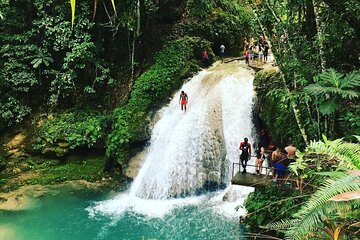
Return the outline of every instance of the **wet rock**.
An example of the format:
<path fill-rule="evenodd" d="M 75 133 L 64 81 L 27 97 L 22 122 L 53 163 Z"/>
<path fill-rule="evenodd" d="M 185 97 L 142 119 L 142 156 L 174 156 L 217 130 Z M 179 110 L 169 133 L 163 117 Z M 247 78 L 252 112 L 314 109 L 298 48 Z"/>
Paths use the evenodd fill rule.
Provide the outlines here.
<path fill-rule="evenodd" d="M 7 139 L 3 145 L 6 155 L 7 158 L 17 158 L 17 159 L 21 158 L 26 157 L 26 155 L 23 150 L 24 148 L 24 143 L 26 139 L 26 136 L 24 132 L 19 132 L 15 134 Z"/>
<path fill-rule="evenodd" d="M 19 168 L 15 168 L 11 171 L 13 171 L 13 173 L 18 174 L 22 172 L 23 171 Z"/>
<path fill-rule="evenodd" d="M 6 168 L 6 163 L 5 162 L 0 160 L 0 172 L 4 171 Z"/>
<path fill-rule="evenodd" d="M 69 148 L 69 143 L 65 141 L 62 141 L 57 143 L 59 147 L 64 148 Z"/>
<path fill-rule="evenodd" d="M 22 171 L 27 171 L 31 169 L 30 165 L 27 163 L 21 163 L 19 167 L 21 170 Z"/>
<path fill-rule="evenodd" d="M 42 154 L 49 156 L 54 156 L 61 157 L 65 155 L 68 151 L 68 149 L 60 147 L 47 147 L 49 148 L 45 148 L 42 152 Z"/>
<path fill-rule="evenodd" d="M 141 151 L 132 158 L 130 160 L 124 172 L 125 175 L 130 178 L 135 178 L 137 175 L 145 159 L 146 152 L 145 151 Z"/>
<path fill-rule="evenodd" d="M 215 171 L 212 171 L 208 173 L 207 180 L 212 182 L 216 182 L 220 183 L 220 176 L 219 172 Z"/>
<path fill-rule="evenodd" d="M 16 134 L 6 143 L 3 145 L 9 150 L 16 149 L 21 147 L 23 143 L 26 138 L 25 134 L 22 132 L 20 132 Z"/>

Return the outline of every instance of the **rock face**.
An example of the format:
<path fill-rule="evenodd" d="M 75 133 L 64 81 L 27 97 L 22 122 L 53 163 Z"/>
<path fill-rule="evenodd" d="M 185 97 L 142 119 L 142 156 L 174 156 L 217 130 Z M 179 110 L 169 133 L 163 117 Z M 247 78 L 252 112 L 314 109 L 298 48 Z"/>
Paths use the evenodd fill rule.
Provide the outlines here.
<path fill-rule="evenodd" d="M 124 172 L 125 176 L 129 177 L 130 178 L 135 178 L 137 175 L 144 162 L 146 154 L 146 152 L 145 151 L 141 151 L 132 158 L 130 160 Z"/>
<path fill-rule="evenodd" d="M 4 193 L 0 194 L 0 210 L 14 211 L 31 209 L 31 208 L 35 207 L 35 201 L 32 199 L 42 196 L 46 191 L 45 192 L 45 187 L 36 185 L 31 185 L 33 186 L 29 186 L 23 187 L 15 191 L 8 193 Z"/>
<path fill-rule="evenodd" d="M 27 210 L 35 208 L 37 205 L 38 198 L 39 198 L 47 194 L 51 194 L 54 195 L 62 193 L 59 188 L 65 186 L 75 190 L 86 189 L 94 189 L 92 190 L 103 189 L 108 183 L 109 179 L 105 179 L 101 182 L 97 183 L 92 183 L 84 180 L 80 180 L 68 181 L 62 184 L 54 186 L 49 186 L 33 185 L 23 186 L 13 191 L 6 193 L 0 193 L 0 210 L 11 211 L 16 211 Z M 2 239 L 1 236 L 0 234 L 0 239 Z"/>
<path fill-rule="evenodd" d="M 24 151 L 24 145 L 26 138 L 26 136 L 24 132 L 18 132 L 7 140 L 3 145 L 3 147 L 6 153 L 7 157 L 14 158 L 21 158 L 27 156 L 26 152 L 25 154 Z"/>

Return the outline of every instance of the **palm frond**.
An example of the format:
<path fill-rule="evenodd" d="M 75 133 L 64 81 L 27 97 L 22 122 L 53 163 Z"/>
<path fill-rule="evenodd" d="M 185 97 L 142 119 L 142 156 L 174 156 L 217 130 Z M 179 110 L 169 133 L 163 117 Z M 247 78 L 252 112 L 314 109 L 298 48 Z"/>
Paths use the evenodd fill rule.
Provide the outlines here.
<path fill-rule="evenodd" d="M 349 164 L 355 166 L 351 168 L 354 169 L 360 169 L 360 144 L 356 143 L 345 142 L 342 139 L 331 141 L 329 143 L 329 148 L 328 148 L 331 153 L 335 155 L 340 159 Z M 354 136 L 357 137 L 359 136 Z"/>
<path fill-rule="evenodd" d="M 298 219 L 293 219 L 289 220 L 279 220 L 281 221 L 271 223 L 264 226 L 262 228 L 273 230 L 285 230 L 290 228 L 299 224 L 300 220 Z"/>
<path fill-rule="evenodd" d="M 360 71 L 356 70 L 358 71 L 354 71 L 344 77 L 341 83 L 341 88 L 352 88 L 359 87 L 360 85 Z"/>
<path fill-rule="evenodd" d="M 337 179 L 332 179 L 326 180 L 324 186 L 317 191 L 312 196 L 303 206 L 300 210 L 295 216 L 299 221 L 299 224 L 290 228 L 286 233 L 287 236 L 296 239 L 303 239 L 303 235 L 309 232 L 309 231 L 313 231 L 322 220 L 322 216 L 325 216 L 327 211 L 330 209 L 344 209 L 348 207 L 347 205 L 343 204 L 343 202 L 332 202 L 328 200 L 339 194 L 351 191 L 355 191 L 360 190 L 360 178 L 356 176 L 350 175 L 346 175 Z"/>
<path fill-rule="evenodd" d="M 331 68 L 324 71 L 318 75 L 319 79 L 323 82 L 328 86 L 339 86 L 341 81 L 341 79 L 344 75 L 343 74 L 338 72 L 334 69 Z"/>
<path fill-rule="evenodd" d="M 346 142 L 341 139 L 337 139 L 332 141 L 327 140 L 326 143 L 318 141 L 319 142 L 311 141 L 309 145 L 305 151 L 307 153 L 326 154 L 330 156 L 330 157 L 334 157 L 340 160 L 340 165 L 344 166 L 345 169 L 360 169 L 360 143 L 354 143 Z M 360 136 L 354 136 L 358 139 L 360 139 Z"/>
<path fill-rule="evenodd" d="M 359 97 L 359 93 L 357 91 L 349 89 L 345 89 L 339 88 L 335 86 L 322 86 L 318 83 L 314 84 L 312 84 L 304 88 L 307 93 L 314 96 L 323 95 L 327 94 L 340 96 L 341 98 L 350 99 L 358 98 Z"/>
<path fill-rule="evenodd" d="M 336 171 L 332 172 L 321 172 L 313 173 L 320 176 L 325 176 L 335 178 L 339 178 L 344 176 L 347 174 L 344 172 L 339 171 Z"/>
<path fill-rule="evenodd" d="M 307 86 L 304 88 L 305 92 L 307 92 L 309 94 L 314 96 L 323 95 L 327 93 L 324 89 L 325 88 L 318 83 L 314 83 L 316 84 L 311 84 Z"/>
<path fill-rule="evenodd" d="M 340 106 L 338 102 L 332 98 L 333 99 L 324 100 L 319 106 L 319 111 L 324 115 L 329 115 L 335 112 Z"/>

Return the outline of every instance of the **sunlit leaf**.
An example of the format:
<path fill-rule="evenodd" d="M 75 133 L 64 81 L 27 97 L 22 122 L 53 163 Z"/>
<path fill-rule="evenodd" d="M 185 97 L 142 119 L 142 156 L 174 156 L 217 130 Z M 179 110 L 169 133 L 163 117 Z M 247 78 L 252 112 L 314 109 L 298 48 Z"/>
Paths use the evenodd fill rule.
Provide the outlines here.
<path fill-rule="evenodd" d="M 93 15 L 93 21 L 95 18 L 97 9 L 98 1 L 100 0 L 94 0 L 94 4 Z"/>
<path fill-rule="evenodd" d="M 355 176 L 360 176 L 360 170 L 349 170 L 348 173 Z"/>
<path fill-rule="evenodd" d="M 111 0 L 112 5 L 114 10 L 115 16 L 117 16 L 115 4 L 115 1 L 113 0 Z"/>
<path fill-rule="evenodd" d="M 358 199 L 360 199 L 360 190 L 356 190 L 358 191 L 353 191 L 347 192 L 340 194 L 337 195 L 331 198 L 330 200 L 335 201 L 348 201 Z"/>
<path fill-rule="evenodd" d="M 71 8 L 72 20 L 71 18 L 72 24 L 72 28 L 74 24 L 75 14 L 75 10 L 76 0 L 70 0 Z"/>

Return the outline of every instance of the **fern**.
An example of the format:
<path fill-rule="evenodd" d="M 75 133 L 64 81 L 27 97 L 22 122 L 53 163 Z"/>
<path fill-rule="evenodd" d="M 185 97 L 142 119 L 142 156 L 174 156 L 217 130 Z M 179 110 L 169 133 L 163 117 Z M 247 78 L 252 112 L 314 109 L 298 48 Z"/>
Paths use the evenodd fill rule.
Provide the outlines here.
<path fill-rule="evenodd" d="M 330 199 L 338 194 L 350 191 L 360 190 L 360 177 L 351 175 L 346 175 L 335 180 L 334 179 L 330 179 L 326 181 L 323 187 L 322 187 L 316 192 L 311 197 L 295 216 L 299 223 L 298 225 L 293 226 L 286 232 L 286 236 L 290 239 L 304 239 L 303 236 L 309 232 L 314 231 L 318 224 L 323 221 L 322 217 L 326 216 L 330 209 L 332 211 L 335 209 L 340 212 L 345 211 L 349 207 L 348 203 L 328 201 Z M 353 201 L 349 204 L 358 206 L 358 201 Z"/>
<path fill-rule="evenodd" d="M 283 220 L 276 222 L 271 223 L 264 226 L 263 228 L 267 229 L 276 230 L 283 230 L 291 228 L 299 224 L 300 220 L 298 219 L 292 219 L 290 220 L 283 221 L 285 220 Z"/>
<path fill-rule="evenodd" d="M 319 109 L 322 115 L 328 115 L 333 113 L 340 109 L 340 106 L 344 104 L 344 100 L 349 99 L 349 100 L 359 98 L 360 95 L 356 88 L 360 86 L 360 71 L 355 71 L 349 74 L 345 75 L 340 73 L 333 69 L 327 69 L 316 77 L 314 79 L 316 83 L 308 85 L 304 89 L 305 92 L 319 100 Z"/>

